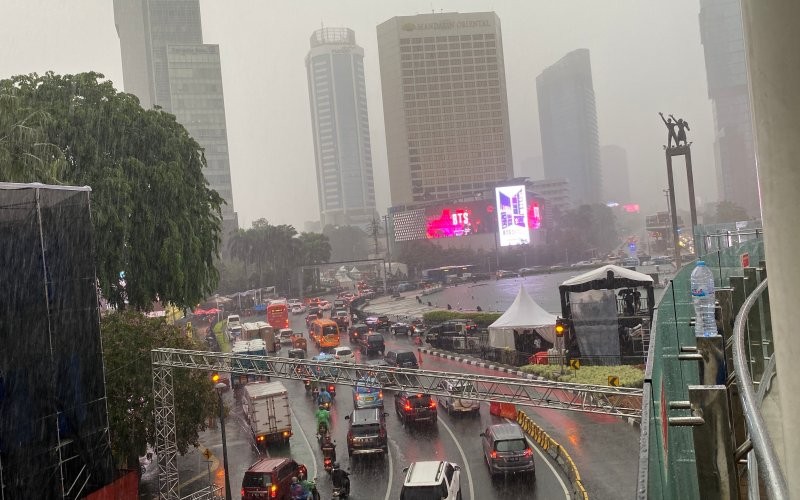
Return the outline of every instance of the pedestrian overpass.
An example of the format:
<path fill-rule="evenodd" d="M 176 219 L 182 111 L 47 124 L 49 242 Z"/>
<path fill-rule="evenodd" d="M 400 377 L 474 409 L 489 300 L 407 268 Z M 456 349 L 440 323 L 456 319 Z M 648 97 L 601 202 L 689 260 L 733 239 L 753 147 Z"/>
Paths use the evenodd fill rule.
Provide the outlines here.
<path fill-rule="evenodd" d="M 172 371 L 176 368 L 265 376 L 283 379 L 310 380 L 353 386 L 365 376 L 374 377 L 384 386 L 400 391 L 424 392 L 434 395 L 450 396 L 450 392 L 442 388 L 445 380 L 458 383 L 463 388 L 458 397 L 480 401 L 510 403 L 517 405 L 627 417 L 641 419 L 641 408 L 630 401 L 641 401 L 642 389 L 565 383 L 545 380 L 469 374 L 461 373 L 308 360 L 292 358 L 161 348 L 152 351 L 152 356 L 156 441 L 159 472 L 159 491 L 162 498 L 179 499 L 173 378 Z"/>

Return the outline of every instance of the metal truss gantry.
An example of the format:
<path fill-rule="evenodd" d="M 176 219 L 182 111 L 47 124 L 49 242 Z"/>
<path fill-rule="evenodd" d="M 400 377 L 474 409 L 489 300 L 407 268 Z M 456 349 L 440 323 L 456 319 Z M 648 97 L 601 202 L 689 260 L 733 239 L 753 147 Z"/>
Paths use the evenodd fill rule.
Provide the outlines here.
<path fill-rule="evenodd" d="M 442 383 L 448 381 L 461 388 L 458 398 L 489 402 L 512 403 L 516 405 L 628 417 L 641 419 L 640 406 L 630 407 L 631 398 L 642 398 L 642 389 L 566 383 L 543 380 L 390 367 L 265 356 L 161 348 L 152 351 L 153 376 L 155 397 L 157 449 L 159 465 L 159 487 L 162 498 L 178 499 L 174 402 L 171 369 L 176 368 L 266 376 L 284 379 L 310 380 L 354 386 L 364 382 L 364 377 L 373 378 L 383 387 L 401 391 L 423 392 L 433 395 L 452 396 Z"/>

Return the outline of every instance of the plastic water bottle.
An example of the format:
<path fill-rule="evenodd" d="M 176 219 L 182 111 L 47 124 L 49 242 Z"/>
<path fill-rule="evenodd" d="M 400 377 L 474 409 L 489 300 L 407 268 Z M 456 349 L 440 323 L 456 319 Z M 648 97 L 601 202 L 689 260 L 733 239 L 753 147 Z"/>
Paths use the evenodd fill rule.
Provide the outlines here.
<path fill-rule="evenodd" d="M 717 328 L 715 318 L 715 287 L 713 274 L 711 270 L 706 266 L 704 261 L 698 261 L 695 268 L 691 274 L 690 280 L 691 284 L 691 291 L 695 314 L 695 336 L 712 336 L 717 334 Z"/>

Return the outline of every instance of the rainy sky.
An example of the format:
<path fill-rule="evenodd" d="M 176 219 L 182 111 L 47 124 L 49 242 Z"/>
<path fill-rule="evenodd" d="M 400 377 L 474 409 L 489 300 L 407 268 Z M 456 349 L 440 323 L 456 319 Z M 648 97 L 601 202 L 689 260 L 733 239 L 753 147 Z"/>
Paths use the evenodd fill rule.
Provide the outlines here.
<path fill-rule="evenodd" d="M 539 127 L 535 80 L 542 70 L 576 48 L 590 48 L 601 145 L 614 144 L 627 149 L 633 196 L 645 212 L 667 209 L 662 189 L 667 185 L 662 146 L 667 133 L 656 112 L 672 113 L 689 121 L 698 206 L 717 197 L 713 150 L 713 121 L 698 22 L 699 0 L 648 2 L 640 0 L 495 0 L 491 1 L 369 0 L 201 0 L 204 42 L 220 45 L 234 200 L 242 228 L 263 216 L 273 223 L 292 223 L 301 231 L 305 221 L 318 220 L 312 130 L 304 59 L 309 47 L 309 36 L 321 26 L 353 28 L 358 44 L 364 48 L 373 162 L 378 209 L 382 214 L 390 203 L 376 34 L 376 26 L 394 16 L 435 12 L 495 11 L 501 19 L 515 175 L 542 178 Z M 112 0 L 0 0 L 0 78 L 32 72 L 74 73 L 93 70 L 102 73 L 123 90 L 119 41 L 114 28 Z M 685 186 L 685 176 L 678 175 L 678 186 Z M 688 205 L 679 191 L 679 207 Z"/>

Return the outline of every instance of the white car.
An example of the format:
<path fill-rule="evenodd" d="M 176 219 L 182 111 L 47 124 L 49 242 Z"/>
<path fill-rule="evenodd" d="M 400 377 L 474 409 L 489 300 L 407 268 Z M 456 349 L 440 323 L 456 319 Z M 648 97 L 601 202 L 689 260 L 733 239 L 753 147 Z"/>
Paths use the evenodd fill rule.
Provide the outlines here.
<path fill-rule="evenodd" d="M 336 361 L 348 363 L 355 363 L 355 355 L 353 351 L 350 347 L 337 347 L 333 349 L 333 354 Z"/>
<path fill-rule="evenodd" d="M 307 309 L 304 305 L 300 304 L 296 304 L 292 306 L 291 307 L 291 312 L 296 315 L 305 313 Z"/>
<path fill-rule="evenodd" d="M 329 302 L 324 300 L 319 302 L 318 307 L 323 310 L 329 310 L 332 308 L 332 304 Z"/>
<path fill-rule="evenodd" d="M 457 464 L 444 461 L 423 461 L 413 463 L 403 471 L 406 473 L 399 498 L 435 498 L 445 500 L 460 500 L 461 496 L 460 487 L 460 475 L 461 467 Z"/>
<path fill-rule="evenodd" d="M 480 409 L 480 405 L 479 401 L 471 399 L 466 399 L 461 397 L 462 394 L 474 394 L 474 388 L 470 382 L 443 380 L 439 382 L 438 387 L 448 392 L 450 396 L 438 396 L 439 405 L 448 413 L 471 413 L 477 415 Z"/>

